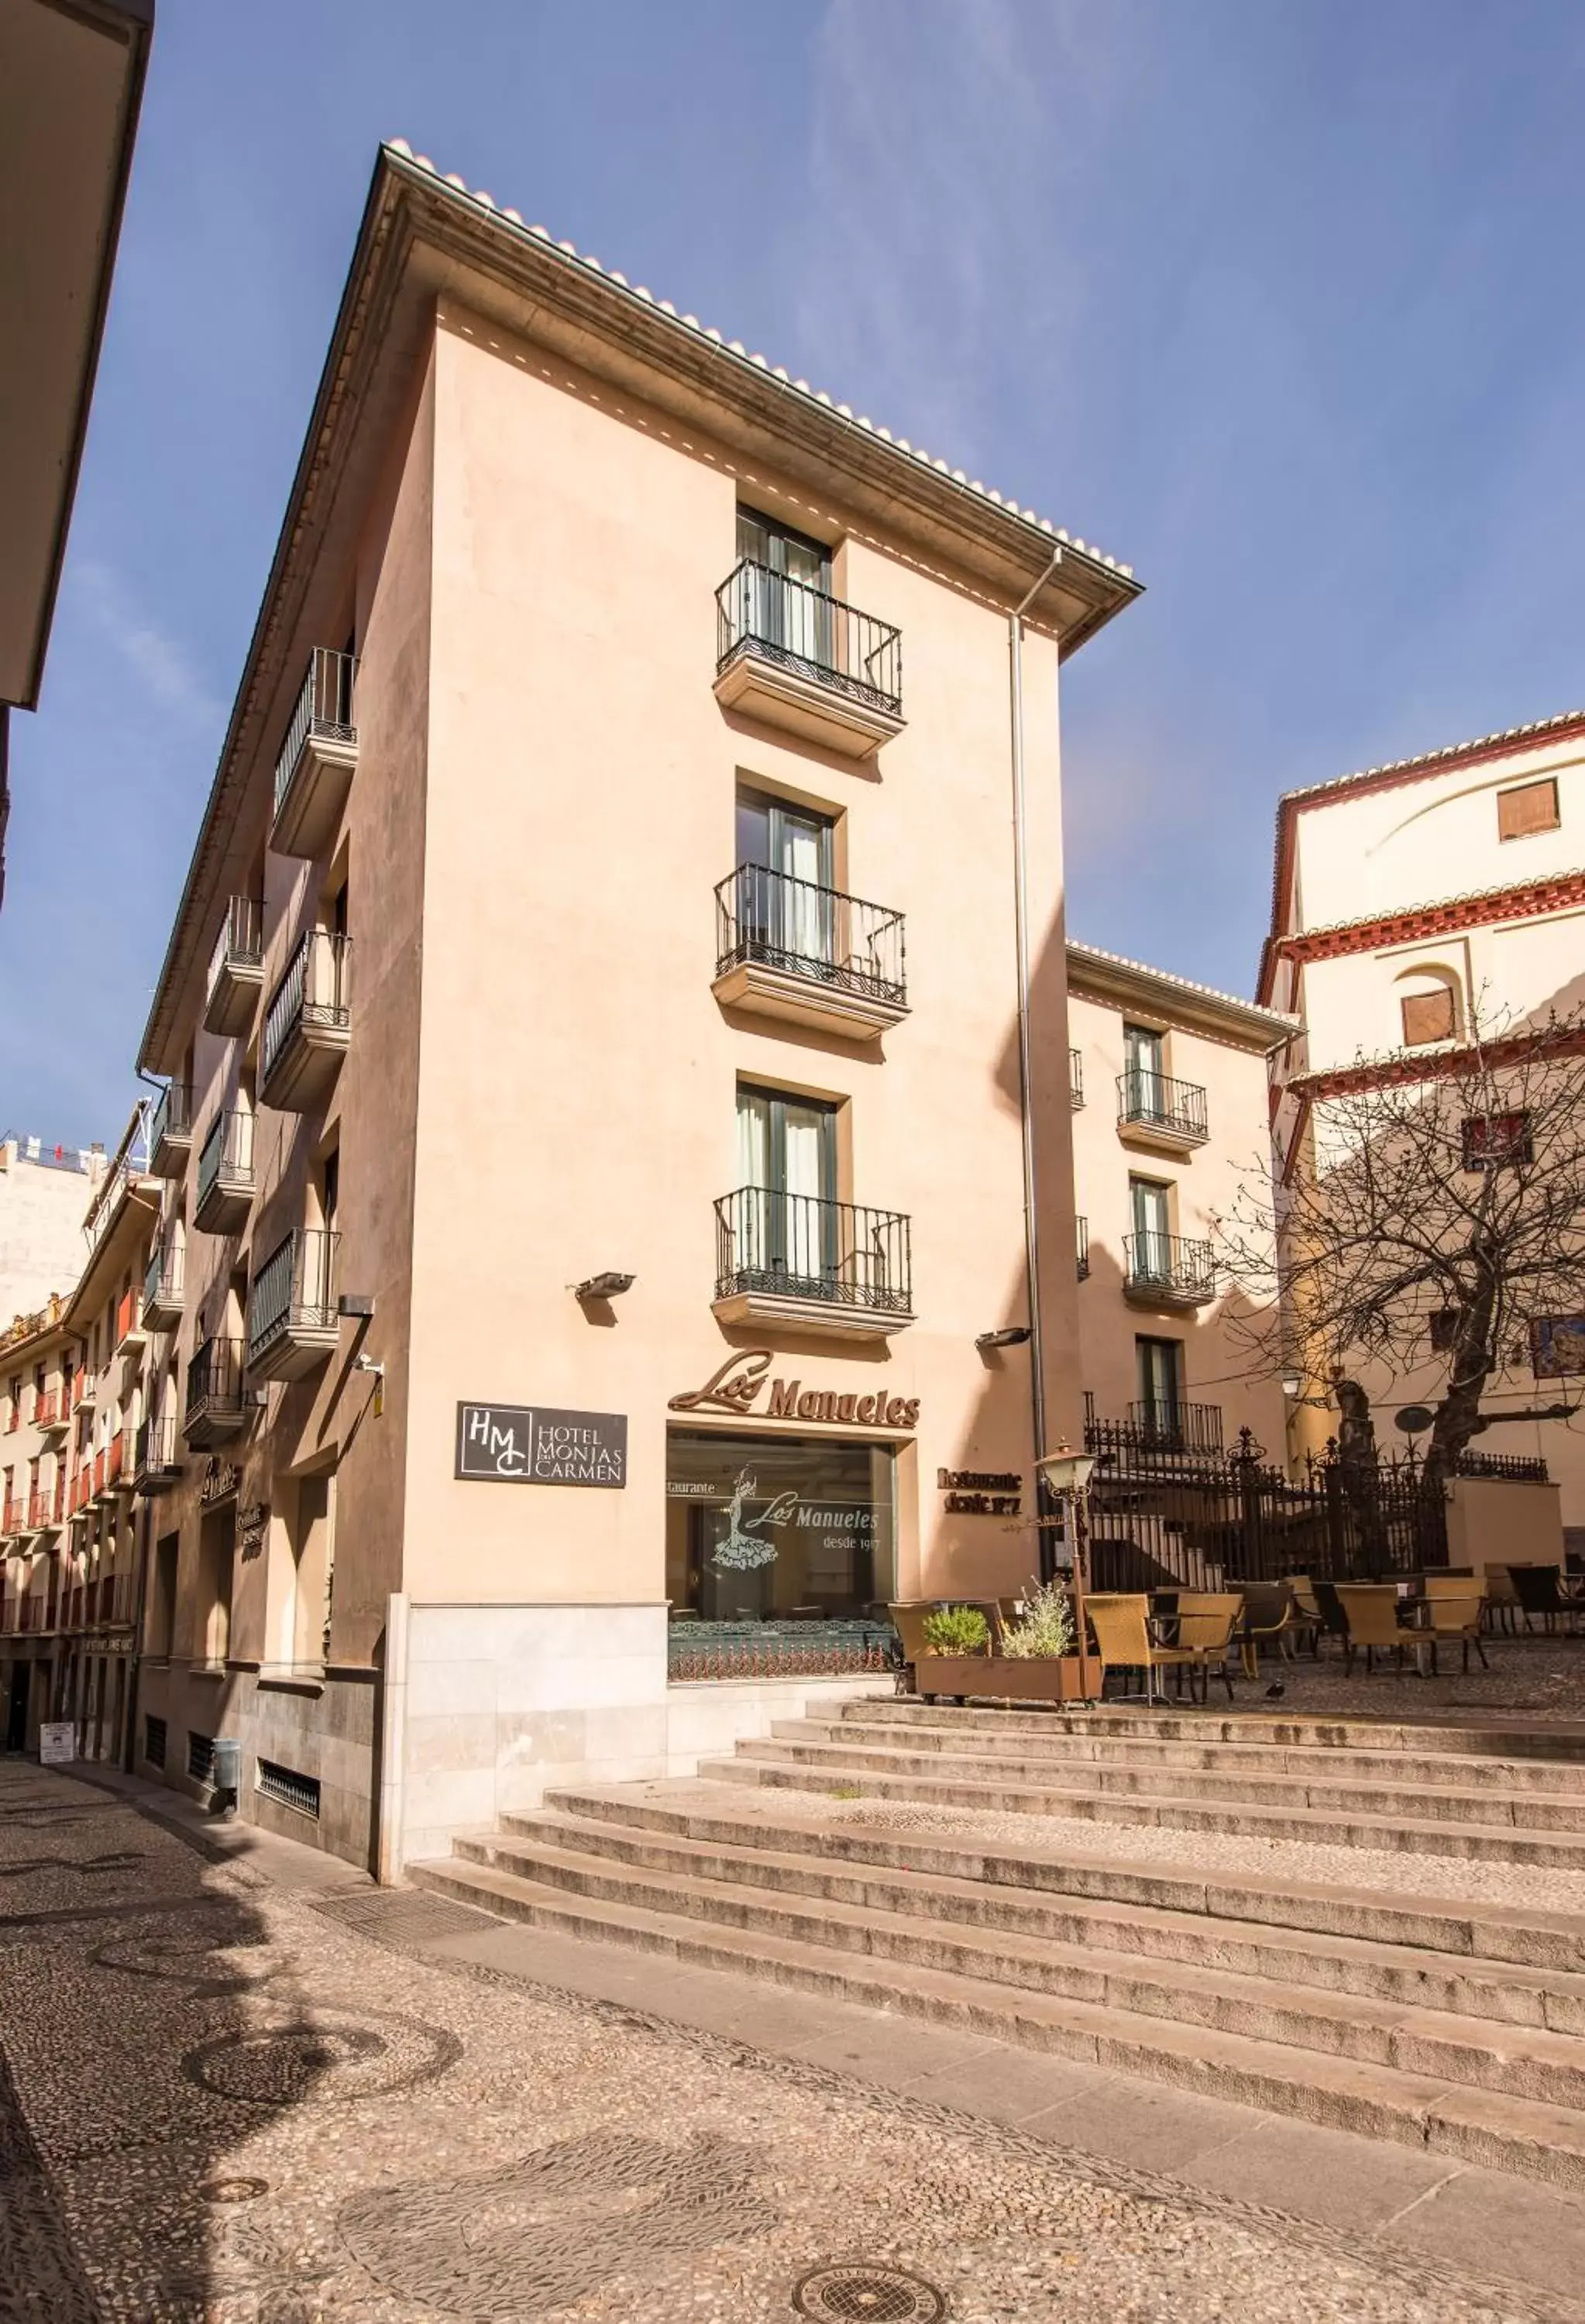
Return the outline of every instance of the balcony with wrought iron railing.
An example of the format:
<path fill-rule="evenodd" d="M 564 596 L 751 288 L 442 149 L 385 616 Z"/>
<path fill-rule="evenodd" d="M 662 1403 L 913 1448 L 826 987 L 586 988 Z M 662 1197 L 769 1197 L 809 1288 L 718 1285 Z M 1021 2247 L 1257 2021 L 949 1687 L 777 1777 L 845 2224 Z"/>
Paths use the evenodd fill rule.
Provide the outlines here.
<path fill-rule="evenodd" d="M 723 1323 L 785 1328 L 852 1339 L 887 1338 L 911 1324 L 911 1220 L 905 1214 L 750 1185 L 720 1198 L 715 1204 L 717 1258 L 714 1312 Z"/>
<path fill-rule="evenodd" d="M 1080 1215 L 1075 1219 L 1077 1274 L 1079 1281 L 1088 1280 L 1091 1271 L 1089 1230 L 1087 1216 Z"/>
<path fill-rule="evenodd" d="M 157 1414 L 144 1418 L 136 1431 L 132 1473 L 133 1489 L 141 1496 L 152 1497 L 167 1490 L 180 1480 L 181 1469 L 174 1416 Z"/>
<path fill-rule="evenodd" d="M 1130 1068 L 1117 1077 L 1119 1134 L 1127 1141 L 1178 1152 L 1205 1144 L 1209 1135 L 1206 1091 L 1203 1086 L 1184 1082 L 1145 1069 Z"/>
<path fill-rule="evenodd" d="M 52 1434 L 67 1425 L 69 1417 L 63 1388 L 35 1390 L 32 1419 L 33 1427 L 41 1434 Z"/>
<path fill-rule="evenodd" d="M 236 1339 L 212 1337 L 202 1342 L 187 1367 L 183 1433 L 189 1446 L 202 1450 L 238 1434 L 245 1418 L 242 1342 Z"/>
<path fill-rule="evenodd" d="M 52 1489 L 42 1485 L 34 1485 L 29 1490 L 26 1521 L 26 1531 L 36 1535 L 51 1529 L 54 1522 Z"/>
<path fill-rule="evenodd" d="M 350 986 L 351 939 L 344 935 L 314 928 L 304 933 L 272 993 L 265 1011 L 261 1053 L 261 1097 L 272 1108 L 303 1112 L 320 1102 L 328 1093 L 350 1043 Z"/>
<path fill-rule="evenodd" d="M 247 1363 L 250 1378 L 298 1378 L 335 1351 L 338 1338 L 338 1233 L 310 1228 L 290 1233 L 263 1262 L 253 1279 L 249 1297 Z"/>
<path fill-rule="evenodd" d="M 262 991 L 263 979 L 263 899 L 247 896 L 232 896 L 229 901 L 208 965 L 203 1022 L 207 1030 L 218 1036 L 235 1038 L 249 1032 Z"/>
<path fill-rule="evenodd" d="M 1082 1110 L 1085 1103 L 1082 1052 L 1078 1047 L 1070 1047 L 1069 1056 L 1070 1066 L 1070 1103 L 1073 1111 Z"/>
<path fill-rule="evenodd" d="M 865 1040 L 876 1038 L 908 1014 L 903 914 L 753 863 L 744 863 L 716 887 L 716 973 L 712 991 L 723 1005 Z"/>
<path fill-rule="evenodd" d="M 1192 1403 L 1170 1397 L 1131 1402 L 1124 1421 L 1098 1416 L 1093 1397 L 1087 1393 L 1085 1401 L 1084 1449 L 1100 1456 L 1119 1456 L 1133 1461 L 1152 1454 L 1193 1462 L 1220 1461 L 1224 1454 L 1222 1411 L 1219 1406 Z"/>
<path fill-rule="evenodd" d="M 113 1351 L 117 1354 L 135 1355 L 146 1342 L 148 1329 L 144 1320 L 142 1286 L 134 1281 L 121 1294 L 115 1310 Z"/>
<path fill-rule="evenodd" d="M 269 844 L 279 853 L 313 859 L 326 853 L 344 807 L 357 759 L 356 662 L 349 654 L 318 647 L 313 650 L 276 763 L 273 786 L 273 816 Z"/>
<path fill-rule="evenodd" d="M 8 1490 L 0 1502 L 0 1536 L 14 1538 L 21 1535 L 25 1529 L 25 1498 Z"/>
<path fill-rule="evenodd" d="M 149 1137 L 151 1171 L 154 1176 L 168 1179 L 180 1179 L 185 1174 L 191 1148 L 193 1132 L 192 1095 L 189 1084 L 173 1082 L 166 1085 L 154 1105 Z"/>
<path fill-rule="evenodd" d="M 714 693 L 723 707 L 825 746 L 848 758 L 867 759 L 902 728 L 900 632 L 819 589 L 751 560 L 742 560 L 717 590 L 717 660 Z"/>
<path fill-rule="evenodd" d="M 1124 1295 L 1139 1304 L 1161 1307 L 1193 1307 L 1209 1303 L 1215 1296 L 1215 1272 L 1212 1245 L 1208 1241 L 1154 1231 L 1141 1231 L 1124 1237 L 1125 1268 Z"/>
<path fill-rule="evenodd" d="M 185 1273 L 185 1249 L 174 1240 L 157 1243 L 152 1250 L 145 1274 L 143 1296 L 143 1313 L 145 1327 L 154 1331 L 172 1330 L 180 1323 L 183 1308 L 183 1286 Z"/>
<path fill-rule="evenodd" d="M 200 1151 L 193 1218 L 195 1225 L 207 1233 L 233 1233 L 245 1224 L 254 1193 L 253 1144 L 254 1122 L 252 1113 L 235 1110 L 219 1112 L 214 1120 Z"/>

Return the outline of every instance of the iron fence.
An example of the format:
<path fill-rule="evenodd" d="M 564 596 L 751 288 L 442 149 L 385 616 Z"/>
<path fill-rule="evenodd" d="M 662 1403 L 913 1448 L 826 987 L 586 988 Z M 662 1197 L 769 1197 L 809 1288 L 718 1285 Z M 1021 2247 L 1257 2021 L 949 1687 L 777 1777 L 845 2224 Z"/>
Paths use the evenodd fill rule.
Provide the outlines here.
<path fill-rule="evenodd" d="M 1230 1452 L 1147 1443 L 1132 1425 L 1101 1422 L 1086 1425 L 1086 1447 L 1097 1457 L 1090 1490 L 1089 1586 L 1093 1591 L 1215 1590 L 1303 1572 L 1324 1580 L 1378 1579 L 1442 1567 L 1448 1563 L 1445 1494 L 1412 1453 L 1357 1462 L 1332 1449 L 1292 1477 L 1270 1465 L 1246 1429 Z"/>
<path fill-rule="evenodd" d="M 197 1184 L 196 1207 L 201 1208 L 209 1194 L 217 1187 L 231 1192 L 252 1192 L 253 1178 L 253 1116 L 238 1110 L 217 1114 L 200 1150 Z"/>
<path fill-rule="evenodd" d="M 324 1028 L 345 1028 L 349 1023 L 350 936 L 320 928 L 305 932 L 271 995 L 265 1014 L 262 1047 L 263 1077 L 267 1084 L 294 1032 L 303 1025 Z"/>
<path fill-rule="evenodd" d="M 1117 1076 L 1120 1124 L 1159 1130 L 1183 1139 L 1203 1142 L 1208 1137 L 1207 1093 L 1203 1086 L 1187 1084 L 1144 1068 L 1134 1067 Z"/>
<path fill-rule="evenodd" d="M 903 914 L 751 862 L 741 865 L 716 887 L 717 976 L 743 963 L 757 963 L 898 1007 L 906 1006 Z"/>
<path fill-rule="evenodd" d="M 311 1229 L 290 1232 L 263 1263 L 250 1287 L 248 1326 L 248 1362 L 256 1364 L 281 1336 L 290 1331 L 323 1331 L 336 1328 L 337 1317 L 337 1261 L 340 1236 L 333 1231 Z"/>
<path fill-rule="evenodd" d="M 900 1668 L 901 1644 L 889 1621 L 825 1621 L 671 1622 L 668 1636 L 668 1678 L 674 1683 L 786 1677 L 881 1674 Z"/>
<path fill-rule="evenodd" d="M 303 749 L 311 736 L 347 742 L 356 742 L 355 717 L 355 659 L 348 654 L 318 647 L 313 652 L 276 765 L 273 786 L 273 811 L 278 814 Z"/>
<path fill-rule="evenodd" d="M 909 1216 L 751 1185 L 718 1199 L 714 1204 L 717 1235 L 716 1299 L 753 1292 L 904 1314 L 911 1314 L 911 1224 Z"/>
<path fill-rule="evenodd" d="M 1198 1303 L 1214 1296 L 1215 1268 L 1213 1250 L 1210 1241 L 1146 1231 L 1124 1236 L 1125 1280 L 1129 1289 L 1158 1293 L 1170 1299 Z"/>
<path fill-rule="evenodd" d="M 255 969 L 262 965 L 263 907 L 262 898 L 233 895 L 230 901 L 210 959 L 206 983 L 206 1001 L 211 997 L 223 973 L 234 967 Z"/>
<path fill-rule="evenodd" d="M 897 716 L 901 712 L 901 652 L 899 630 L 821 591 L 754 561 L 743 559 L 717 590 L 717 675 L 745 651 L 773 660 Z"/>
<path fill-rule="evenodd" d="M 1467 1451 L 1457 1459 L 1457 1473 L 1460 1477 L 1494 1479 L 1525 1482 L 1547 1483 L 1551 1480 L 1545 1458 L 1535 1456 L 1508 1455 Z"/>

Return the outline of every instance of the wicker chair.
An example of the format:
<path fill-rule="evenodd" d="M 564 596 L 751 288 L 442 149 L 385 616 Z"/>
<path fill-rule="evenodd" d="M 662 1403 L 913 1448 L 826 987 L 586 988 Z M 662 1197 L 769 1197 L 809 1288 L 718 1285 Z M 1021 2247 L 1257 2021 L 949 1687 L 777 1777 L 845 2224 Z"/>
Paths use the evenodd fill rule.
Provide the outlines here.
<path fill-rule="evenodd" d="M 1197 1656 L 1203 1699 L 1208 1701 L 1209 1679 L 1213 1671 L 1223 1678 L 1230 1702 L 1234 1699 L 1230 1665 L 1235 1630 L 1243 1617 L 1245 1600 L 1242 1592 L 1179 1592 L 1177 1609 L 1177 1647 Z M 1191 1691 L 1195 1667 L 1190 1666 Z"/>
<path fill-rule="evenodd" d="M 1253 1680 L 1258 1675 L 1258 1653 L 1261 1641 L 1274 1640 L 1280 1658 L 1292 1660 L 1297 1623 L 1294 1591 L 1288 1582 L 1248 1583 L 1243 1593 L 1243 1618 L 1240 1640 L 1241 1663 L 1245 1677 Z"/>
<path fill-rule="evenodd" d="M 1345 1670 L 1350 1675 L 1356 1651 L 1364 1647 L 1367 1674 L 1373 1673 L 1375 1652 L 1393 1652 L 1401 1673 L 1405 1653 L 1414 1642 L 1397 1622 L 1398 1594 L 1395 1584 L 1336 1584 L 1336 1594 L 1348 1627 L 1345 1646 Z"/>
<path fill-rule="evenodd" d="M 1141 1671 L 1146 1678 L 1146 1701 L 1155 1702 L 1162 1700 L 1156 1678 L 1162 1670 L 1170 1669 L 1177 1673 L 1180 1693 L 1183 1670 L 1199 1666 L 1203 1658 L 1198 1651 L 1158 1646 L 1151 1635 L 1148 1598 L 1143 1595 L 1089 1596 L 1085 1606 L 1102 1668 L 1102 1688 L 1112 1666 Z"/>
<path fill-rule="evenodd" d="M 1470 1645 L 1474 1645 L 1483 1669 L 1489 1668 L 1481 1641 L 1481 1619 L 1484 1599 L 1479 1584 L 1471 1578 L 1427 1578 L 1425 1588 L 1431 1641 L 1431 1665 L 1433 1675 L 1438 1673 L 1438 1644 L 1447 1638 L 1462 1642 L 1462 1672 L 1468 1673 Z"/>

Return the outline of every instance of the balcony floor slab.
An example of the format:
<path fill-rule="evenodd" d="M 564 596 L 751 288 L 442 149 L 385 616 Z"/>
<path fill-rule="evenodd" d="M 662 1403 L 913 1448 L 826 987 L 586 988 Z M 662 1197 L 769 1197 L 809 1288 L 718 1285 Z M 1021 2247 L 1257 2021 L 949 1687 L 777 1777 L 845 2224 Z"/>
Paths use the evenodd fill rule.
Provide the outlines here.
<path fill-rule="evenodd" d="M 909 1327 L 915 1319 L 911 1314 L 765 1291 L 751 1290 L 729 1294 L 713 1301 L 713 1313 L 722 1324 L 857 1342 L 883 1341 Z"/>

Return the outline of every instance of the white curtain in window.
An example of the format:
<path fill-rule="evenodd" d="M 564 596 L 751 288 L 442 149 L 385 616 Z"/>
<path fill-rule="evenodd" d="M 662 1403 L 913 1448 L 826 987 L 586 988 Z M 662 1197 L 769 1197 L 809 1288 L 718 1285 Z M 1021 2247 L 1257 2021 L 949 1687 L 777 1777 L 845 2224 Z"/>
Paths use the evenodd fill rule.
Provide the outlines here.
<path fill-rule="evenodd" d="M 819 1202 L 825 1192 L 825 1117 L 815 1110 L 789 1105 L 785 1109 L 785 1137 L 787 1213 L 786 1247 L 789 1269 L 803 1277 L 817 1277 L 822 1273 L 825 1226 Z"/>

